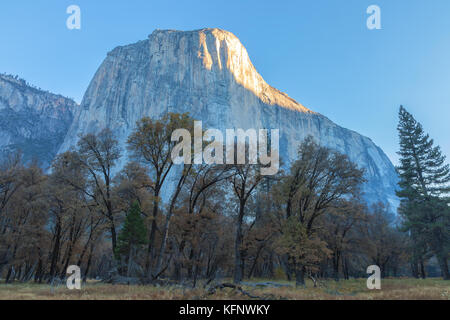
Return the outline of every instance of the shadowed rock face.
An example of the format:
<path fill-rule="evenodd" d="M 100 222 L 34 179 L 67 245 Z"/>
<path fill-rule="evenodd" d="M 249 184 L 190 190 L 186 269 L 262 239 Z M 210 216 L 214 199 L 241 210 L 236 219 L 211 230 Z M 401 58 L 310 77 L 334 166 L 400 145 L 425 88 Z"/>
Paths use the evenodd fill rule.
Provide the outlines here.
<path fill-rule="evenodd" d="M 74 101 L 64 97 L 46 92 L 27 85 L 25 81 L 12 76 L 0 75 L 0 160 L 8 154 L 18 149 L 22 152 L 24 161 L 38 160 L 39 164 L 44 168 L 48 168 L 60 147 L 73 120 L 73 115 L 77 105 Z"/>
<path fill-rule="evenodd" d="M 126 162 L 126 140 L 138 120 L 145 116 L 158 117 L 167 112 L 189 112 L 192 117 L 203 121 L 204 127 L 221 129 L 234 128 L 255 128 L 280 129 L 280 155 L 286 165 L 296 158 L 298 146 L 305 137 L 312 134 L 321 145 L 330 147 L 348 155 L 350 159 L 366 170 L 365 198 L 370 202 L 381 201 L 397 205 L 395 190 L 397 178 L 394 167 L 383 151 L 369 139 L 355 132 L 338 126 L 324 116 L 309 110 L 283 93 L 267 84 L 253 66 L 244 47 L 233 34 L 219 29 L 203 29 L 189 32 L 166 30 L 155 30 L 148 39 L 128 46 L 118 47 L 109 53 L 92 80 L 60 151 L 65 151 L 76 144 L 79 134 L 97 132 L 107 126 L 115 132 L 124 151 L 121 166 Z"/>

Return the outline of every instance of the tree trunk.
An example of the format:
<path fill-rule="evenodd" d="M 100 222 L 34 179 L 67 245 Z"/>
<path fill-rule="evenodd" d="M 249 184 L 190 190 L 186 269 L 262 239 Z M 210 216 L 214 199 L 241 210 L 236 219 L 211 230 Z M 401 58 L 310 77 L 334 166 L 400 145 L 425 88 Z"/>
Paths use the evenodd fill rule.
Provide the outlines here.
<path fill-rule="evenodd" d="M 11 266 L 8 270 L 7 276 L 6 276 L 5 280 L 5 284 L 8 284 L 13 270 L 13 266 Z"/>
<path fill-rule="evenodd" d="M 306 269 L 304 266 L 299 266 L 296 271 L 296 286 L 299 287 L 306 287 L 305 281 L 305 277 Z"/>
<path fill-rule="evenodd" d="M 127 277 L 129 278 L 131 275 L 131 270 L 133 258 L 133 246 L 130 244 L 128 260 L 127 271 Z"/>
<path fill-rule="evenodd" d="M 344 278 L 345 280 L 349 280 L 349 271 L 348 262 L 347 258 L 344 258 L 343 261 L 343 266 Z"/>
<path fill-rule="evenodd" d="M 254 259 L 253 263 L 248 274 L 248 279 L 251 279 L 252 276 L 256 266 L 261 252 L 264 247 L 264 245 L 260 245 L 258 248 L 257 252 Z"/>
<path fill-rule="evenodd" d="M 153 254 L 153 249 L 157 227 L 156 220 L 159 210 L 159 191 L 158 186 L 154 193 L 155 200 L 153 202 L 153 210 L 152 214 L 153 218 L 152 220 L 151 227 L 149 235 L 149 240 L 147 252 L 146 263 L 146 269 L 149 281 L 150 280 L 152 279 L 152 269 L 151 262 Z"/>
<path fill-rule="evenodd" d="M 178 246 L 177 252 L 176 256 L 174 260 L 174 266 L 172 275 L 172 279 L 178 281 L 181 279 L 181 268 L 182 266 L 180 261 L 181 261 L 185 247 L 186 241 L 182 240 L 179 246 Z M 177 248 L 177 246 L 174 240 L 172 240 L 174 249 L 175 248 Z"/>
<path fill-rule="evenodd" d="M 66 259 L 66 261 L 62 270 L 61 271 L 60 278 L 64 278 L 65 275 L 69 265 L 70 261 L 72 258 L 73 252 L 73 248 L 74 244 L 71 243 L 69 247 L 68 252 Z"/>
<path fill-rule="evenodd" d="M 112 251 L 113 255 L 111 256 L 115 257 L 115 253 L 117 245 L 117 238 L 116 231 L 115 227 L 114 222 L 115 221 L 111 220 L 111 227 L 110 227 L 112 243 Z"/>
<path fill-rule="evenodd" d="M 242 272 L 242 258 L 241 254 L 242 234 L 242 223 L 243 213 L 244 207 L 243 209 L 244 203 L 243 205 L 241 201 L 240 207 L 240 211 L 239 216 L 236 222 L 236 226 L 235 249 L 234 277 L 234 283 L 237 284 L 241 282 L 243 277 Z"/>
<path fill-rule="evenodd" d="M 88 274 L 91 264 L 94 248 L 93 244 L 92 246 L 91 244 L 91 248 L 88 259 L 86 269 L 84 273 L 83 282 L 86 283 Z"/>
<path fill-rule="evenodd" d="M 39 258 L 38 265 L 34 278 L 34 281 L 37 282 L 41 283 L 42 275 L 42 260 L 43 259 Z"/>
<path fill-rule="evenodd" d="M 339 281 L 339 272 L 340 258 L 340 254 L 337 250 L 334 254 L 332 261 L 333 263 L 333 273 L 335 281 Z"/>
<path fill-rule="evenodd" d="M 57 272 L 57 266 L 60 248 L 61 228 L 61 222 L 59 216 L 57 219 L 55 241 L 51 256 L 50 278 L 50 282 L 54 278 Z"/>
<path fill-rule="evenodd" d="M 418 264 L 416 260 L 415 260 L 411 262 L 411 272 L 413 277 L 417 279 L 419 278 Z"/>
<path fill-rule="evenodd" d="M 450 276 L 448 266 L 447 258 L 445 257 L 440 256 L 438 257 L 440 268 L 441 268 L 441 272 L 444 280 L 450 280 Z"/>
<path fill-rule="evenodd" d="M 90 244 L 91 240 L 91 235 L 88 240 L 84 246 L 82 251 L 79 257 L 77 264 L 79 266 L 81 266 L 82 263 L 85 255 L 86 254 Z"/>
<path fill-rule="evenodd" d="M 421 259 L 420 262 L 420 271 L 421 277 L 422 279 L 426 279 L 426 274 L 425 267 L 423 259 Z"/>
<path fill-rule="evenodd" d="M 286 254 L 281 257 L 280 258 L 280 264 L 284 271 L 288 281 L 291 281 L 292 279 L 292 271 L 289 265 L 288 258 L 288 257 Z"/>

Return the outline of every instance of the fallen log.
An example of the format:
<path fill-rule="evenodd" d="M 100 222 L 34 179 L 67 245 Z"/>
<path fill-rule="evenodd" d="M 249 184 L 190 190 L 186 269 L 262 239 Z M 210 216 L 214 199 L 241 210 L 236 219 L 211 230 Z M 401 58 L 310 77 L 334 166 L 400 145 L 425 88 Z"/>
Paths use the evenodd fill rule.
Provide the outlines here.
<path fill-rule="evenodd" d="M 222 290 L 226 288 L 231 288 L 238 291 L 242 294 L 251 298 L 251 299 L 266 300 L 272 300 L 276 299 L 274 295 L 270 294 L 271 295 L 261 296 L 257 296 L 251 293 L 244 290 L 241 286 L 230 283 L 221 283 L 210 287 L 207 291 L 207 295 L 211 295 L 215 294 L 218 290 Z"/>
<path fill-rule="evenodd" d="M 293 286 L 289 284 L 285 284 L 273 282 L 262 282 L 256 283 L 242 282 L 243 285 L 253 287 L 268 287 L 272 288 L 289 287 L 293 287 Z"/>

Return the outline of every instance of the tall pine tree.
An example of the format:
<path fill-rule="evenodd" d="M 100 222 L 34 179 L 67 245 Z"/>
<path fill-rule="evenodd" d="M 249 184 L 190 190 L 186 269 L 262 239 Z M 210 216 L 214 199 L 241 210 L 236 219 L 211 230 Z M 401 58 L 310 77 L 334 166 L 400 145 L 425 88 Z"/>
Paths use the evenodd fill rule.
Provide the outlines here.
<path fill-rule="evenodd" d="M 450 165 L 445 163 L 445 157 L 442 153 L 439 146 L 434 146 L 434 141 L 424 131 L 421 124 L 402 106 L 400 108 L 398 129 L 400 141 L 400 165 L 397 169 L 400 177 L 400 189 L 397 193 L 401 200 L 399 212 L 404 219 L 404 226 L 410 233 L 415 248 L 413 258 L 424 258 L 416 256 L 425 253 L 425 246 L 431 249 L 437 258 L 444 278 L 449 280 L 448 261 L 450 245 Z"/>

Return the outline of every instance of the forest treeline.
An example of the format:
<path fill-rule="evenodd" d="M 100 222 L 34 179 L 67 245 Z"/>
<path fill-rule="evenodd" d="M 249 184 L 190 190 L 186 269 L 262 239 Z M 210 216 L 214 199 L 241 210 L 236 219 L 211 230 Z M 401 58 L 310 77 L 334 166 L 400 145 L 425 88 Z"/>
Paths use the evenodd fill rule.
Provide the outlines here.
<path fill-rule="evenodd" d="M 439 149 L 423 131 L 421 126 L 402 106 L 399 127 L 401 164 L 398 169 L 400 179 L 398 196 L 401 200 L 398 217 L 383 203 L 366 206 L 361 189 L 365 174 L 344 155 L 316 143 L 311 136 L 304 140 L 298 149 L 297 157 L 286 170 L 272 176 L 260 175 L 260 165 L 243 164 L 231 165 L 174 165 L 171 156 L 176 142 L 171 141 L 172 132 L 179 128 L 193 128 L 193 120 L 186 114 L 169 113 L 160 119 L 142 118 L 128 139 L 127 150 L 121 150 L 112 132 L 106 129 L 97 134 L 82 136 L 75 148 L 57 156 L 47 174 L 35 163 L 24 165 L 19 154 L 12 154 L 0 166 L 0 276 L 5 282 L 20 281 L 48 282 L 66 277 L 67 267 L 74 264 L 81 268 L 83 278 L 106 279 L 117 276 L 149 282 L 165 279 L 196 285 L 200 279 L 211 281 L 217 278 L 232 277 L 236 283 L 249 278 L 294 279 L 298 285 L 305 285 L 305 279 L 365 277 L 368 265 L 379 265 L 383 276 L 405 276 L 426 277 L 426 265 L 433 260 L 438 262 L 440 274 L 448 280 L 449 225 L 448 186 L 450 179 L 449 167 Z M 130 161 L 118 170 L 125 158 Z"/>

